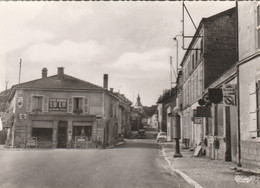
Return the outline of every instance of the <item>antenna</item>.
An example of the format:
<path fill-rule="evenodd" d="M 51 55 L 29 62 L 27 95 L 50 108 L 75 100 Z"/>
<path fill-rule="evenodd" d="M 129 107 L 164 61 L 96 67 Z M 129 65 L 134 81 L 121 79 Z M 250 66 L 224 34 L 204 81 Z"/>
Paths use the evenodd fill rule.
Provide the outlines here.
<path fill-rule="evenodd" d="M 18 84 L 20 84 L 21 72 L 22 59 L 20 59 L 19 68 L 19 79 Z"/>

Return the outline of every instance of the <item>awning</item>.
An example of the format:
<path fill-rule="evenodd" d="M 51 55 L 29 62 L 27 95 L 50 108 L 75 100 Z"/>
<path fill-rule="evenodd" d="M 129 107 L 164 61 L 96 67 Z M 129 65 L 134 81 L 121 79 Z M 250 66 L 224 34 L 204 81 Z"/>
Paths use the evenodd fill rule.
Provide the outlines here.
<path fill-rule="evenodd" d="M 77 121 L 74 121 L 73 124 L 73 126 L 92 126 L 93 124 L 93 122 Z"/>
<path fill-rule="evenodd" d="M 51 121 L 33 121 L 32 126 L 34 128 L 53 128 L 53 122 Z"/>

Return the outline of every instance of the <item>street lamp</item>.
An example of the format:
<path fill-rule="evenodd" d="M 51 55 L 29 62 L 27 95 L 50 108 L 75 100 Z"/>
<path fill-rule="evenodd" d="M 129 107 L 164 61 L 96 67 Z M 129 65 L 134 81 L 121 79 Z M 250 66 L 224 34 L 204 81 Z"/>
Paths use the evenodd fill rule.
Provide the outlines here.
<path fill-rule="evenodd" d="M 176 35 L 173 39 L 175 42 L 176 40 L 176 77 L 178 74 L 178 42 L 177 37 L 182 35 Z"/>
<path fill-rule="evenodd" d="M 173 127 L 174 132 L 175 146 L 175 152 L 173 156 L 173 157 L 177 158 L 175 157 L 182 157 L 182 153 L 181 155 L 180 150 L 179 140 L 181 136 L 180 135 L 180 117 L 177 112 L 178 111 L 174 111 L 173 114 L 173 122 L 174 120 Z M 177 37 L 179 36 L 183 36 L 181 35 L 176 35 L 173 39 L 175 42 L 176 40 L 176 86 L 177 84 L 178 67 L 178 42 Z"/>

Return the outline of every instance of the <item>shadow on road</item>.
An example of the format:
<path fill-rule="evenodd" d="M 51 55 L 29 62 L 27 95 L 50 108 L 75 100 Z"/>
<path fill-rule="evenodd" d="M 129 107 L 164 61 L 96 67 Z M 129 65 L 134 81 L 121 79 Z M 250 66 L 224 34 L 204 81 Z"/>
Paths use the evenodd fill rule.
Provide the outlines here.
<path fill-rule="evenodd" d="M 150 148 L 156 149 L 161 148 L 160 144 L 157 143 L 156 140 L 152 139 L 135 139 L 131 140 L 126 140 L 124 141 L 126 142 L 121 145 L 117 146 L 111 149 L 122 149 L 129 148 L 127 149 L 132 148 L 143 148 L 152 149 Z"/>

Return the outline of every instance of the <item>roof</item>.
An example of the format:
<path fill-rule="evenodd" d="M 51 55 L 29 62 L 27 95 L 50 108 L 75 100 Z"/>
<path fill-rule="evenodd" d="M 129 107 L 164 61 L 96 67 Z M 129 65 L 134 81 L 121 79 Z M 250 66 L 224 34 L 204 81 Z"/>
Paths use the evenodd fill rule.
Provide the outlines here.
<path fill-rule="evenodd" d="M 58 75 L 51 76 L 46 78 L 43 78 L 27 82 L 15 85 L 12 87 L 18 88 L 16 87 L 23 88 L 28 88 L 47 89 L 94 89 L 105 90 L 101 87 L 93 84 L 79 79 L 65 74 L 62 80 L 60 80 L 58 79 Z"/>
<path fill-rule="evenodd" d="M 58 75 L 51 76 L 44 78 L 39 79 L 23 83 L 15 85 L 11 88 L 11 90 L 9 98 L 10 99 L 14 93 L 13 92 L 14 90 L 18 88 L 29 89 L 40 89 L 64 90 L 64 89 L 71 90 L 95 90 L 104 91 L 105 89 L 101 87 L 85 81 L 79 79 L 65 74 L 64 75 L 63 79 L 58 79 Z"/>
<path fill-rule="evenodd" d="M 155 114 L 157 110 L 157 106 L 155 105 L 154 105 L 150 107 L 146 107 L 145 105 L 144 110 L 145 112 L 148 117 L 152 117 L 153 115 L 154 114 Z"/>

